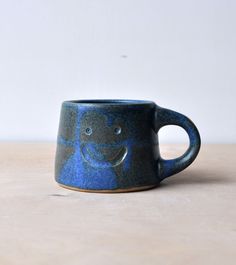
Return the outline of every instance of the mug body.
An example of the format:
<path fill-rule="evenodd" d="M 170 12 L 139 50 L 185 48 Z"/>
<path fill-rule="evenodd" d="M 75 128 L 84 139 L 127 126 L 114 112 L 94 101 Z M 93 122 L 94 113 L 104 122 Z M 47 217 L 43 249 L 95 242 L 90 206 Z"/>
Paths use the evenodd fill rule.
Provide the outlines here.
<path fill-rule="evenodd" d="M 150 188 L 156 186 L 160 180 L 158 173 L 158 162 L 159 156 L 158 137 L 156 131 L 154 122 L 156 109 L 158 108 L 155 103 L 151 101 L 133 100 L 82 100 L 78 101 L 67 101 L 62 104 L 57 144 L 55 176 L 57 182 L 61 185 L 68 188 L 79 190 L 102 192 L 114 192 L 138 190 Z"/>

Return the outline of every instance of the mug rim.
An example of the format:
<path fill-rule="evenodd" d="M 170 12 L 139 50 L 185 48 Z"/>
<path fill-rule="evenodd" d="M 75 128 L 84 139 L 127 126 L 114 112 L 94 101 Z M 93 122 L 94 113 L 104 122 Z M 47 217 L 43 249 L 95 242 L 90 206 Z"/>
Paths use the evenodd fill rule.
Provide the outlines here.
<path fill-rule="evenodd" d="M 75 105 L 83 105 L 87 106 L 96 105 L 97 107 L 100 106 L 120 106 L 141 105 L 146 105 L 155 104 L 155 102 L 148 100 L 129 99 L 83 99 L 81 100 L 67 100 L 63 102 L 63 103 Z"/>

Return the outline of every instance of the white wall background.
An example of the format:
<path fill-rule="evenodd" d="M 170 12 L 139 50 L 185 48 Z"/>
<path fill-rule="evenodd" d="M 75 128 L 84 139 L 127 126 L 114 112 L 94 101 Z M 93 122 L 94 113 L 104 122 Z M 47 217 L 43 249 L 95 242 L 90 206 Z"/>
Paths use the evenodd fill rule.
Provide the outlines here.
<path fill-rule="evenodd" d="M 236 142 L 236 18 L 236 0 L 165 0 L 47 0 L 0 0 L 0 140 L 55 140 L 57 131 L 61 101 L 68 99 L 97 98 L 130 98 L 154 100 L 160 105 L 183 113 L 191 118 L 199 128 L 204 143 L 222 142 Z M 187 139 L 183 131 L 173 129 L 161 135 L 164 142 L 180 142 Z"/>

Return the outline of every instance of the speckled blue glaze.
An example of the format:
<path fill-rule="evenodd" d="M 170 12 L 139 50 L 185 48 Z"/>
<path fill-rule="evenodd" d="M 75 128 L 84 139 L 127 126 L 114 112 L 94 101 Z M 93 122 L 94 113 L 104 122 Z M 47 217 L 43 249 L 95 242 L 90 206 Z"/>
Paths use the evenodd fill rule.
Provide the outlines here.
<path fill-rule="evenodd" d="M 84 190 L 104 191 L 129 190 L 134 188 L 155 186 L 165 178 L 177 173 L 185 168 L 193 162 L 199 151 L 200 147 L 200 137 L 197 129 L 190 119 L 179 113 L 159 107 L 153 102 L 149 101 L 127 100 L 82 100 L 78 101 L 66 101 L 62 105 L 56 157 L 55 178 L 58 183 L 68 187 Z M 184 128 L 189 135 L 190 145 L 186 153 L 177 159 L 165 160 L 160 157 L 157 134 L 160 128 L 169 124 L 178 125 Z"/>

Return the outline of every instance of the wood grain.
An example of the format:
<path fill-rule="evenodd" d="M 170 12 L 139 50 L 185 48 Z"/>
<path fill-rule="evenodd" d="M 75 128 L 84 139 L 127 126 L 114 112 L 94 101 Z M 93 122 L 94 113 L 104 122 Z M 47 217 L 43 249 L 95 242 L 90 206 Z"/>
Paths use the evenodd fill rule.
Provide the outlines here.
<path fill-rule="evenodd" d="M 134 264 L 139 265 L 174 264 L 197 264 L 236 265 L 236 145 L 204 145 L 197 159 L 188 169 L 162 182 L 160 186 L 154 189 L 140 192 L 109 194 L 83 193 L 61 188 L 53 180 L 55 145 L 47 143 L 0 143 L 0 265 L 7 265 L 42 265 L 56 264 L 61 265 L 95 264 L 114 265 Z M 184 146 L 170 145 L 162 147 L 162 152 L 165 157 L 171 157 L 184 151 Z"/>

